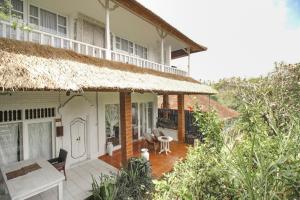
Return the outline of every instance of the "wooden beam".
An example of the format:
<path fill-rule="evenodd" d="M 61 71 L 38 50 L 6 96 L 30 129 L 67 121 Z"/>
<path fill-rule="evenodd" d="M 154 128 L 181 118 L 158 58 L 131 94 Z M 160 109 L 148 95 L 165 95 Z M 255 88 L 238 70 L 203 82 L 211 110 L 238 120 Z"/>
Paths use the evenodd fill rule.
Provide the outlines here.
<path fill-rule="evenodd" d="M 177 94 L 178 108 L 178 140 L 180 143 L 184 143 L 185 139 L 185 119 L 184 102 L 184 96 L 183 94 L 179 94 L 178 96 Z"/>

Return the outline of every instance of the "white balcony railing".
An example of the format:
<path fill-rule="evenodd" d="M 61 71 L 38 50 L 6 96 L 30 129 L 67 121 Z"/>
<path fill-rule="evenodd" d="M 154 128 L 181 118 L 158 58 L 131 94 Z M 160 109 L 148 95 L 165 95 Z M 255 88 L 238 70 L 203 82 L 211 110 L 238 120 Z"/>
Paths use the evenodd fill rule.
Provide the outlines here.
<path fill-rule="evenodd" d="M 180 70 L 176 68 L 165 65 L 160 64 L 155 62 L 144 59 L 133 55 L 130 55 L 114 51 L 111 52 L 112 57 L 111 55 L 112 60 L 125 63 L 136 65 L 143 68 L 147 68 L 163 72 L 175 74 L 185 76 L 187 76 L 187 72 Z"/>
<path fill-rule="evenodd" d="M 37 30 L 34 29 L 30 31 L 26 31 L 19 29 L 14 29 L 9 22 L 0 21 L 0 37 L 33 42 L 44 45 L 47 45 L 58 48 L 62 48 L 75 51 L 75 52 L 86 55 L 99 58 L 106 59 L 107 49 L 92 45 L 65 37 Z M 136 65 L 143 68 L 147 68 L 163 72 L 175 74 L 185 76 L 187 76 L 187 72 L 175 68 L 137 57 L 137 56 L 120 53 L 115 51 L 111 51 L 111 60 Z"/>

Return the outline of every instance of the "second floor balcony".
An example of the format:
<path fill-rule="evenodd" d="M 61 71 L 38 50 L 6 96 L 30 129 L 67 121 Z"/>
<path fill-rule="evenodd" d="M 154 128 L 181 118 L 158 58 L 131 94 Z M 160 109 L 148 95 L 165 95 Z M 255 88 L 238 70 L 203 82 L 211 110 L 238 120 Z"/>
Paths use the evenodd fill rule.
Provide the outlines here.
<path fill-rule="evenodd" d="M 172 36 L 138 16 L 133 14 L 125 8 L 118 5 L 118 1 L 104 0 L 88 0 L 84 2 L 79 0 L 39 0 L 10 0 L 12 6 L 9 11 L 10 17 L 5 20 L 0 20 L 0 37 L 32 42 L 44 45 L 71 50 L 78 53 L 98 58 L 111 60 L 135 65 L 143 68 L 147 68 L 163 72 L 185 76 L 189 75 L 187 71 L 179 69 L 171 64 L 174 53 L 186 49 L 185 43 Z M 4 0 L 0 0 L 0 5 L 4 2 Z M 17 21 L 17 25 L 13 24 Z M 27 29 L 21 28 L 25 26 Z"/>

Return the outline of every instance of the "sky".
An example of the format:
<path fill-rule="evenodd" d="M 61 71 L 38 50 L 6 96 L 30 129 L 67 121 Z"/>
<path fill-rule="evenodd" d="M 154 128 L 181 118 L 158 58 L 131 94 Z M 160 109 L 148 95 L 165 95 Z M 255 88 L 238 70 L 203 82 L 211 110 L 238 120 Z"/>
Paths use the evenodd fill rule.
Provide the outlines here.
<path fill-rule="evenodd" d="M 198 43 L 208 47 L 208 51 L 192 54 L 191 59 L 191 76 L 197 79 L 205 80 L 216 81 L 222 78 L 237 76 L 245 78 L 254 77 L 265 75 L 273 70 L 275 62 L 295 63 L 300 62 L 300 0 L 183 0 L 137 0 L 142 4 L 153 11 L 182 32 Z M 174 60 L 172 63 L 178 66 L 187 66 L 187 58 Z"/>

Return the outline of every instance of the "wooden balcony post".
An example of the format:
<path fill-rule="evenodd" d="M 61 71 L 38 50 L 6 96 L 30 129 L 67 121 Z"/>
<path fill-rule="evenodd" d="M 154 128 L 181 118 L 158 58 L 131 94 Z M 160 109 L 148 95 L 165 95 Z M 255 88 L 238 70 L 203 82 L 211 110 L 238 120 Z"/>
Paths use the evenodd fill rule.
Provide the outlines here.
<path fill-rule="evenodd" d="M 120 110 L 121 130 L 121 155 L 122 165 L 125 167 L 127 164 L 128 159 L 133 156 L 133 152 L 132 125 L 132 114 L 131 107 L 132 109 L 131 100 L 131 93 L 129 92 L 120 92 Z"/>
<path fill-rule="evenodd" d="M 184 143 L 185 137 L 185 119 L 184 102 L 184 96 L 183 94 L 179 94 L 177 97 L 178 105 L 178 141 L 182 143 Z"/>

